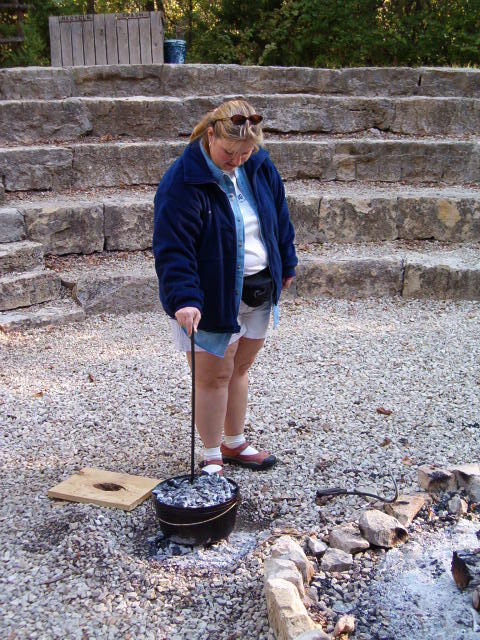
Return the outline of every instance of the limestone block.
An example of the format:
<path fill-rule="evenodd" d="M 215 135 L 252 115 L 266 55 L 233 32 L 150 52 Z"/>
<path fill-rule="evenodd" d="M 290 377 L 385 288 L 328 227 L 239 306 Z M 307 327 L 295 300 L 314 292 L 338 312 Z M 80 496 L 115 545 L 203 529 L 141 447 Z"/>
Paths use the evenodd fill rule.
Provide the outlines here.
<path fill-rule="evenodd" d="M 302 197 L 287 195 L 287 201 L 291 219 L 295 229 L 295 239 L 297 243 L 310 243 L 323 242 L 324 238 L 319 228 L 319 212 L 320 198 L 313 196 L 302 196 Z"/>
<path fill-rule="evenodd" d="M 399 101 L 395 104 L 395 115 L 389 128 L 393 132 L 406 135 L 438 135 L 461 136 L 467 134 L 476 134 L 480 128 L 480 106 L 477 100 L 455 97 L 447 100 L 443 98 L 436 99 L 421 97 L 411 98 Z"/>
<path fill-rule="evenodd" d="M 40 147 L 16 147 L 0 149 L 0 174 L 4 175 L 6 191 L 31 190 L 45 190 L 66 188 L 71 186 L 73 153 L 71 149 L 49 146 Z"/>
<path fill-rule="evenodd" d="M 476 463 L 471 464 L 467 464 L 456 466 L 450 469 L 454 473 L 458 486 L 464 488 L 475 502 L 480 502 L 480 464 Z"/>
<path fill-rule="evenodd" d="M 73 186 L 80 188 L 91 186 L 108 186 L 146 184 L 156 185 L 166 170 L 185 148 L 185 142 L 139 142 L 123 143 L 85 144 L 74 147 L 73 178 Z"/>
<path fill-rule="evenodd" d="M 397 216 L 398 237 L 404 239 L 433 239 L 443 241 L 458 242 L 471 240 L 476 241 L 480 235 L 480 200 L 475 198 L 453 198 L 421 197 L 415 196 L 398 197 L 396 210 Z"/>
<path fill-rule="evenodd" d="M 39 270 L 19 274 L 7 275 L 0 278 L 0 311 L 6 311 L 22 307 L 26 307 L 48 301 L 59 297 L 61 289 L 61 283 L 59 278 L 55 272 Z"/>
<path fill-rule="evenodd" d="M 27 241 L 22 241 L 3 244 L 0 244 L 0 275 L 13 272 L 27 271 L 42 266 L 43 260 L 43 248 L 41 244 Z"/>
<path fill-rule="evenodd" d="M 397 519 L 378 510 L 374 509 L 364 512 L 360 518 L 359 523 L 360 530 L 365 538 L 373 545 L 388 548 L 392 547 L 405 542 L 408 538 L 408 534 L 406 529 Z"/>
<path fill-rule="evenodd" d="M 278 578 L 291 582 L 297 589 L 301 598 L 303 599 L 305 595 L 305 590 L 302 576 L 294 562 L 280 557 L 270 557 L 265 560 L 264 567 L 264 580 L 266 581 Z"/>
<path fill-rule="evenodd" d="M 312 563 L 308 559 L 299 544 L 289 536 L 286 535 L 279 537 L 271 549 L 271 554 L 272 558 L 282 558 L 290 560 L 295 563 L 303 578 L 304 582 L 308 583 L 314 574 L 314 568 Z"/>
<path fill-rule="evenodd" d="M 322 558 L 321 565 L 321 570 L 328 572 L 341 572 L 350 570 L 353 565 L 353 557 L 351 554 L 339 549 L 332 548 L 326 551 Z"/>
<path fill-rule="evenodd" d="M 0 243 L 17 242 L 25 239 L 24 219 L 20 210 L 16 208 L 9 208 L 5 207 L 0 209 Z"/>
<path fill-rule="evenodd" d="M 473 592 L 472 595 L 472 603 L 474 607 L 477 611 L 480 611 L 480 587 L 476 587 Z"/>
<path fill-rule="evenodd" d="M 84 308 L 86 315 L 103 312 L 127 313 L 133 311 L 154 309 L 159 308 L 158 289 L 158 282 L 155 274 L 148 275 L 141 273 L 124 273 L 112 272 L 112 275 L 87 276 L 79 277 L 73 285 L 72 292 L 73 299 Z"/>
<path fill-rule="evenodd" d="M 384 508 L 386 513 L 394 517 L 405 527 L 409 526 L 418 513 L 431 499 L 428 494 L 422 493 L 423 494 L 407 495 L 400 495 L 395 503 L 385 504 Z"/>
<path fill-rule="evenodd" d="M 324 242 L 352 242 L 393 240 L 397 238 L 397 233 L 395 203 L 394 199 L 380 198 L 371 199 L 361 197 L 343 198 L 325 196 L 321 199 L 318 224 L 320 240 Z"/>
<path fill-rule="evenodd" d="M 335 180 L 336 170 L 334 164 L 334 143 L 327 141 L 303 141 L 287 141 L 268 141 L 266 146 L 283 179 L 306 179 L 313 178 L 319 180 Z"/>
<path fill-rule="evenodd" d="M 433 264 L 426 260 L 422 261 L 418 258 L 407 258 L 406 262 L 402 296 L 412 298 L 459 299 L 480 300 L 480 269 L 464 265 L 460 260 L 446 259 L 441 263 Z"/>
<path fill-rule="evenodd" d="M 435 492 L 450 491 L 457 488 L 457 484 L 455 474 L 450 470 L 432 465 L 424 465 L 419 467 L 417 472 L 418 484 L 423 489 L 430 492 Z"/>
<path fill-rule="evenodd" d="M 91 133 L 92 127 L 87 106 L 76 97 L 69 100 L 56 101 L 50 100 L 29 101 L 21 100 L 16 101 L 0 102 L 0 141 L 4 141 L 19 144 L 30 144 L 44 140 L 68 140 L 77 138 Z"/>
<path fill-rule="evenodd" d="M 426 67 L 417 69 L 421 81 L 418 90 L 418 94 L 429 96 L 463 96 L 468 97 L 475 96 L 480 94 L 480 74 L 478 69 L 431 68 Z"/>
<path fill-rule="evenodd" d="M 373 296 L 390 296 L 399 295 L 402 287 L 403 273 L 403 263 L 401 258 L 321 258 L 312 258 L 303 255 L 297 271 L 297 279 L 296 283 L 297 293 L 302 296 L 326 296 L 357 299 Z"/>
<path fill-rule="evenodd" d="M 293 640 L 306 631 L 314 629 L 316 626 L 309 616 L 296 588 L 291 582 L 279 578 L 268 580 L 265 585 L 265 591 L 269 623 L 273 629 L 277 640 Z"/>
<path fill-rule="evenodd" d="M 106 250 L 140 250 L 151 248 L 153 231 L 153 195 L 143 199 L 125 199 L 106 201 L 104 205 L 105 224 L 104 229 Z"/>
<path fill-rule="evenodd" d="M 350 95 L 377 95 L 381 96 L 390 95 L 415 95 L 418 90 L 418 82 L 419 74 L 416 69 L 403 67 L 390 68 L 376 67 L 369 67 L 365 68 L 350 68 L 340 69 L 335 77 L 335 88 L 338 93 Z"/>
<path fill-rule="evenodd" d="M 358 526 L 353 523 L 349 523 L 335 527 L 331 531 L 329 537 L 330 547 L 342 550 L 349 554 L 353 554 L 364 551 L 370 547 L 369 542 L 363 538 L 358 529 Z"/>
<path fill-rule="evenodd" d="M 82 202 L 71 205 L 65 202 L 48 201 L 44 202 L 40 201 L 37 205 L 24 209 L 25 221 L 28 237 L 43 244 L 47 254 L 61 255 L 74 253 L 87 254 L 97 251 L 102 251 L 104 247 L 104 224 L 103 205 L 94 203 Z"/>
<path fill-rule="evenodd" d="M 54 68 L 29 67 L 23 68 L 0 69 L 0 100 L 12 100 L 35 99 L 49 100 L 66 98 L 73 95 L 74 87 L 71 69 L 65 68 Z"/>
<path fill-rule="evenodd" d="M 46 326 L 57 326 L 72 322 L 77 322 L 85 319 L 85 311 L 70 301 L 56 301 L 33 306 L 26 309 L 10 311 L 0 313 L 0 329 L 6 333 L 30 328 Z"/>
<path fill-rule="evenodd" d="M 4 186 L 2 182 L 0 182 L 0 204 L 4 202 L 5 197 L 4 196 L 5 190 Z"/>

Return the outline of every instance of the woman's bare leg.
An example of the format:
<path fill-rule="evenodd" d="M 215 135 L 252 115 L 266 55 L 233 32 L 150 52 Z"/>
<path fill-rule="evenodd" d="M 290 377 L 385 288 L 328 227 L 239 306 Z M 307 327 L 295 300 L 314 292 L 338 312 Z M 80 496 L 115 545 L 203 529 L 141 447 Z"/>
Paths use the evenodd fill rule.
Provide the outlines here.
<path fill-rule="evenodd" d="M 238 345 L 238 341 L 228 347 L 223 358 L 218 357 L 205 352 L 195 352 L 195 367 L 196 371 L 195 380 L 196 387 L 195 420 L 199 435 L 205 447 L 209 448 L 220 447 L 227 409 L 229 390 L 229 385 L 234 369 L 234 361 Z M 191 354 L 187 353 L 188 361 L 191 367 Z"/>
<path fill-rule="evenodd" d="M 245 420 L 248 398 L 248 370 L 253 363 L 257 354 L 264 343 L 264 339 L 251 339 L 242 337 L 237 341 L 238 347 L 234 356 L 233 368 L 228 389 L 228 399 L 224 424 L 224 429 L 225 435 L 232 436 L 239 435 L 244 432 Z"/>

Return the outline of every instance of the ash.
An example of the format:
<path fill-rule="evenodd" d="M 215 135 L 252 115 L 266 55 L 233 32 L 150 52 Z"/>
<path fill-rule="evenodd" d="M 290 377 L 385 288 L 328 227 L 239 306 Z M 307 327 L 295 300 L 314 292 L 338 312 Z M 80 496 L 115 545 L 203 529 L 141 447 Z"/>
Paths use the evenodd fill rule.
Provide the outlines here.
<path fill-rule="evenodd" d="M 267 533 L 257 534 L 239 531 L 233 533 L 226 539 L 212 545 L 204 546 L 194 546 L 177 544 L 164 537 L 163 532 L 159 531 L 155 537 L 149 538 L 150 550 L 150 559 L 166 565 L 186 570 L 205 571 L 213 570 L 229 573 L 235 569 L 243 559 L 251 553 L 267 537 Z"/>
<path fill-rule="evenodd" d="M 204 474 L 195 477 L 192 485 L 189 476 L 178 478 L 173 478 L 163 482 L 154 489 L 151 493 L 162 503 L 168 505 L 185 508 L 205 507 L 209 507 L 221 504 L 226 502 L 232 498 L 234 494 L 234 489 L 227 479 L 217 474 L 208 475 Z"/>

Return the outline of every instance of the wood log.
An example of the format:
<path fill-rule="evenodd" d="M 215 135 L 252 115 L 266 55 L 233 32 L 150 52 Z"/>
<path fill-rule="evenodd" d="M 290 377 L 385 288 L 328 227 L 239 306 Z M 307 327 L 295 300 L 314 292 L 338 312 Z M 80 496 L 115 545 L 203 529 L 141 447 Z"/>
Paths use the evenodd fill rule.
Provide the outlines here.
<path fill-rule="evenodd" d="M 458 587 L 462 589 L 471 586 L 475 587 L 480 585 L 480 549 L 471 550 L 467 549 L 454 551 L 452 561 L 451 568 L 453 577 Z"/>

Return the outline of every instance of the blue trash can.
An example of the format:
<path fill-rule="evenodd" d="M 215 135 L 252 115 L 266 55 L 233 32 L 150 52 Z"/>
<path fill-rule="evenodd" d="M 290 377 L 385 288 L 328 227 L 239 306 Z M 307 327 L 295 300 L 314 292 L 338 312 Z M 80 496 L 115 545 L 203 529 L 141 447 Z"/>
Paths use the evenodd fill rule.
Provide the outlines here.
<path fill-rule="evenodd" d="M 178 39 L 173 39 L 169 40 L 165 40 L 164 45 L 164 63 L 170 63 L 181 64 L 185 63 L 186 53 L 186 41 Z"/>

